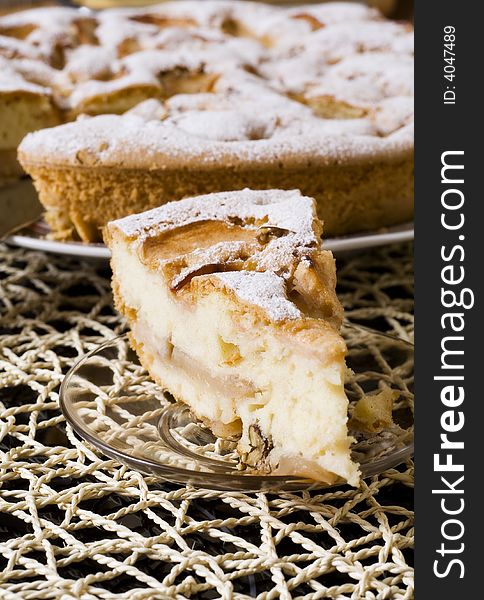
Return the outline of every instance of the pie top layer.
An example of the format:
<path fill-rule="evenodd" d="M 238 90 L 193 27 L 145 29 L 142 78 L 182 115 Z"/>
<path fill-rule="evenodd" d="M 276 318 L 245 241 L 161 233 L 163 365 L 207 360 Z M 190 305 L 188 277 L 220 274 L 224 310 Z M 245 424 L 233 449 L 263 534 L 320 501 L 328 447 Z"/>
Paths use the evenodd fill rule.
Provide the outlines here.
<path fill-rule="evenodd" d="M 208 0 L 200 3 L 184 0 L 148 8 L 108 10 L 93 14 L 65 8 L 38 9 L 16 13 L 0 18 L 0 55 L 16 77 L 0 84 L 0 90 L 12 92 L 12 81 L 23 92 L 27 86 L 36 86 L 35 93 L 48 95 L 67 121 L 81 114 L 102 115 L 29 136 L 21 146 L 21 159 L 33 162 L 51 161 L 84 166 L 165 167 L 173 156 L 173 164 L 274 160 L 303 156 L 303 162 L 313 157 L 330 161 L 366 160 L 377 157 L 390 159 L 412 151 L 413 97 L 413 34 L 409 25 L 387 21 L 372 9 L 352 3 L 335 3 L 289 8 L 270 6 L 258 3 Z M 113 116 L 150 99 L 155 100 L 122 117 Z"/>
<path fill-rule="evenodd" d="M 209 286 L 227 289 L 241 303 L 257 308 L 263 319 L 277 322 L 300 321 L 307 317 L 317 317 L 337 328 L 341 322 L 342 310 L 335 294 L 335 269 L 332 254 L 320 248 L 321 223 L 316 217 L 314 200 L 301 195 L 299 191 L 268 190 L 260 191 L 247 190 L 211 194 L 169 203 L 141 214 L 129 216 L 109 223 L 105 231 L 106 242 L 110 246 L 117 241 L 129 245 L 148 269 L 159 273 L 167 280 L 172 292 L 188 303 Z"/>

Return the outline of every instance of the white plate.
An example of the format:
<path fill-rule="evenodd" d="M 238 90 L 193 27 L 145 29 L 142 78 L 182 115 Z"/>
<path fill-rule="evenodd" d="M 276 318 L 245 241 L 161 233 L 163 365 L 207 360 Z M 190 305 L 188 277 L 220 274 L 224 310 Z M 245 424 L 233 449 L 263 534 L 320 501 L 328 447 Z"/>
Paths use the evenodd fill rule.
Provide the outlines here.
<path fill-rule="evenodd" d="M 39 224 L 34 224 L 23 231 L 8 238 L 7 242 L 14 245 L 30 249 L 82 258 L 108 260 L 111 254 L 104 244 L 88 244 L 77 242 L 61 242 L 48 240 L 43 237 L 42 231 L 46 227 Z M 414 227 L 412 222 L 401 225 L 381 229 L 377 231 L 360 233 L 339 237 L 324 239 L 324 248 L 337 253 L 408 241 L 414 239 Z"/>

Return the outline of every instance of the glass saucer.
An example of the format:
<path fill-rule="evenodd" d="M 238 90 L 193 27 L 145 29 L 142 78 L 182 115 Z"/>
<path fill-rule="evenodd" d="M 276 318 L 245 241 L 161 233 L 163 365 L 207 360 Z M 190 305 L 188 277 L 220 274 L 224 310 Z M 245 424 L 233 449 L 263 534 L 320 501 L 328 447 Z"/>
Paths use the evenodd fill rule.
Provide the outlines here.
<path fill-rule="evenodd" d="M 106 455 L 144 473 L 158 476 L 169 481 L 212 489 L 237 491 L 298 490 L 328 487 L 319 482 L 290 476 L 257 475 L 248 470 L 242 470 L 235 451 L 236 442 L 216 438 L 204 425 L 193 418 L 188 407 L 177 402 L 152 381 L 129 346 L 127 336 L 123 335 L 106 342 L 85 356 L 67 373 L 60 390 L 61 407 L 67 421 L 79 435 Z M 370 392 L 377 391 L 383 383 L 400 393 L 393 406 L 394 426 L 380 433 L 364 434 L 351 432 L 357 441 L 352 448 L 353 458 L 359 462 L 363 478 L 376 475 L 405 461 L 413 454 L 413 344 L 360 326 L 346 323 L 341 330 L 348 346 L 346 391 L 351 404 Z"/>

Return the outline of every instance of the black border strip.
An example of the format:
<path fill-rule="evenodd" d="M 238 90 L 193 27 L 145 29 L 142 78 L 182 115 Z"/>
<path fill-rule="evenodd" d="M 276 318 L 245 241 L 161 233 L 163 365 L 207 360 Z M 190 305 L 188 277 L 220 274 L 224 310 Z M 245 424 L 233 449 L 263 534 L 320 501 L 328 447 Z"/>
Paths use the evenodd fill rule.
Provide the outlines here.
<path fill-rule="evenodd" d="M 484 173 L 482 161 L 483 111 L 481 66 L 483 29 L 482 6 L 478 3 L 439 0 L 419 3 L 416 8 L 416 240 L 415 244 L 416 298 L 416 586 L 418 598 L 443 600 L 483 598 L 484 566 L 482 562 L 482 539 L 484 535 L 483 448 L 484 361 L 483 314 L 479 304 L 482 296 L 484 269 L 482 264 L 484 235 L 480 217 L 484 204 L 480 178 Z M 444 55 L 445 33 L 455 29 L 454 61 L 445 61 L 451 54 Z M 462 169 L 451 167 L 442 171 L 443 161 L 449 165 L 461 165 Z M 440 465 L 451 461 L 454 470 Z M 458 306 L 459 299 L 469 308 Z M 455 77 L 445 79 L 446 71 Z"/>

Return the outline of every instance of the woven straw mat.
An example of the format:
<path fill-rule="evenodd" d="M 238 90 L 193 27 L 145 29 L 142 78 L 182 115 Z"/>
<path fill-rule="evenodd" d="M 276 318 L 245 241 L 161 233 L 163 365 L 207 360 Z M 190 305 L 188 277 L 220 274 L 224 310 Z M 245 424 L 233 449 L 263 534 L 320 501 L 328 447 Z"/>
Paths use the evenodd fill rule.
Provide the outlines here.
<path fill-rule="evenodd" d="M 143 475 L 104 457 L 75 435 L 58 410 L 58 389 L 65 373 L 80 357 L 103 341 L 126 330 L 124 322 L 112 309 L 108 268 L 103 262 L 92 263 L 0 246 L 0 599 L 126 599 L 134 600 L 174 598 L 271 599 L 413 599 L 412 547 L 413 543 L 413 477 L 410 463 L 363 482 L 358 490 L 342 487 L 326 491 L 272 494 L 254 494 L 215 492 L 167 483 Z M 351 320 L 410 339 L 412 330 L 413 289 L 412 250 L 408 244 L 339 257 L 339 295 Z"/>

